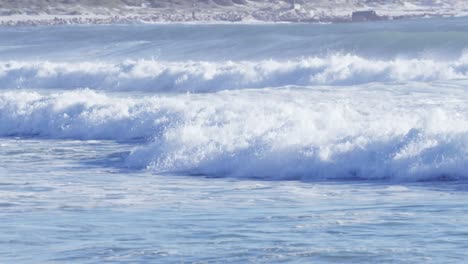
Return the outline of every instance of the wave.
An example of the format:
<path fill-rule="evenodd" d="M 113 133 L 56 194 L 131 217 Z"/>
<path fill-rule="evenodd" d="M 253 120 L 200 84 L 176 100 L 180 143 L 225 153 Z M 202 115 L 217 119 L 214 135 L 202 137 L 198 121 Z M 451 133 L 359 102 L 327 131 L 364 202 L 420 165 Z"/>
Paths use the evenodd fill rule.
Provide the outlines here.
<path fill-rule="evenodd" d="M 442 81 L 458 79 L 468 79 L 468 52 L 456 60 L 450 61 L 442 61 L 431 59 L 404 59 L 382 60 L 368 59 L 351 54 L 344 55 L 338 54 L 322 58 L 318 57 L 307 58 L 285 61 L 266 60 L 260 61 L 239 61 L 209 62 L 197 61 L 175 62 L 146 60 L 128 61 L 117 63 L 91 62 L 64 63 L 54 62 L 23 62 L 13 61 L 0 63 L 0 88 L 5 89 L 17 88 L 48 89 L 63 89 L 88 88 L 100 90 L 126 91 L 167 92 L 210 92 L 250 88 L 278 87 L 290 85 L 301 86 L 330 85 L 352 85 L 379 82 L 385 83 L 417 81 Z"/>
<path fill-rule="evenodd" d="M 306 89 L 266 89 L 222 92 L 214 94 L 189 94 L 139 97 L 123 97 L 107 95 L 90 90 L 84 90 L 45 94 L 34 92 L 0 92 L 0 136 L 30 136 L 56 138 L 125 140 L 140 139 L 122 165 L 134 169 L 145 169 L 157 173 L 176 173 L 285 180 L 289 179 L 310 180 L 333 179 L 385 179 L 409 181 L 451 179 L 468 179 L 468 95 L 464 89 L 456 89 L 441 95 L 439 86 L 416 87 L 399 86 L 328 88 Z"/>
<path fill-rule="evenodd" d="M 0 136 L 28 136 L 52 138 L 85 140 L 89 139 L 118 140 L 146 140 L 153 137 L 170 124 L 176 122 L 173 118 L 177 118 L 177 102 L 172 103 L 171 98 L 165 98 L 161 106 L 162 99 L 156 97 L 145 100 L 137 100 L 130 98 L 111 97 L 87 89 L 43 95 L 37 92 L 29 92 L 25 91 L 15 92 L 11 91 L 0 93 Z M 175 108 L 172 114 L 170 107 L 164 107 L 164 104 L 168 104 Z"/>

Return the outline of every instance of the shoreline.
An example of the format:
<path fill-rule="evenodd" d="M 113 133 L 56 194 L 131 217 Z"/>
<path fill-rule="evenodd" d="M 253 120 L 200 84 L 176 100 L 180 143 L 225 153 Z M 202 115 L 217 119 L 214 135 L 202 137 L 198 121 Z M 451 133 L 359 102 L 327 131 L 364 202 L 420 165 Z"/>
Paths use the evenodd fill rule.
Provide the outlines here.
<path fill-rule="evenodd" d="M 33 26 L 73 25 L 102 25 L 125 24 L 202 24 L 210 25 L 213 24 L 237 24 L 242 25 L 257 24 L 329 24 L 367 22 L 373 22 L 431 18 L 446 18 L 467 17 L 468 13 L 455 14 L 453 13 L 441 13 L 435 14 L 426 13 L 422 14 L 404 14 L 396 16 L 385 15 L 380 16 L 376 19 L 371 19 L 363 21 L 354 21 L 350 16 L 339 16 L 303 19 L 287 19 L 267 20 L 255 19 L 248 17 L 241 19 L 225 19 L 221 17 L 207 17 L 204 19 L 192 19 L 185 17 L 163 17 L 156 15 L 132 15 L 126 16 L 86 15 L 52 15 L 0 16 L 0 27 Z"/>

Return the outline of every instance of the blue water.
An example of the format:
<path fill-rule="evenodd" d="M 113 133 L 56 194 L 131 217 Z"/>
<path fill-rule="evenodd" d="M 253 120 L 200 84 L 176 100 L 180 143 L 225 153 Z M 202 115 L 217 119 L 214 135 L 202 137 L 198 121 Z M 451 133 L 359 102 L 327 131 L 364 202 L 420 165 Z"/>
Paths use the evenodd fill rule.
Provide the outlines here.
<path fill-rule="evenodd" d="M 466 202 L 468 197 L 468 45 L 467 18 L 457 18 L 328 25 L 145 25 L 8 27 L 0 28 L 0 263 L 389 263 L 463 263 L 468 257 L 468 223 Z"/>

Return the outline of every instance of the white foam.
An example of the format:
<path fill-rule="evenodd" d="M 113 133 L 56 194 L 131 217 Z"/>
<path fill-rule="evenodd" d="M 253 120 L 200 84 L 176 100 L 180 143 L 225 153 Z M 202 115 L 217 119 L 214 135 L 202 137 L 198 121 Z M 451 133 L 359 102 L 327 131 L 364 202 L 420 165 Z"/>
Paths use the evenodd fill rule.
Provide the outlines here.
<path fill-rule="evenodd" d="M 336 178 L 350 178 L 410 180 L 449 179 L 459 178 L 467 179 L 468 149 L 468 92 L 463 88 L 448 88 L 444 85 L 434 86 L 418 83 L 411 85 L 372 85 L 356 87 L 302 89 L 298 88 L 266 89 L 222 92 L 208 95 L 202 94 L 142 97 L 121 97 L 106 95 L 88 90 L 48 94 L 32 92 L 0 92 L 0 135 L 31 135 L 55 138 L 88 139 L 111 139 L 120 140 L 140 138 L 143 145 L 135 149 L 126 160 L 126 166 L 137 169 L 146 169 L 159 173 L 166 172 L 238 177 L 255 177 L 269 179 L 295 179 L 310 180 Z"/>
<path fill-rule="evenodd" d="M 159 109 L 159 98 L 141 101 L 128 98 L 119 98 L 111 97 L 88 90 L 74 91 L 44 95 L 34 92 L 5 92 L 0 94 L 0 135 L 5 136 L 13 135 L 26 136 L 38 136 L 54 138 L 87 139 L 106 139 L 119 140 L 142 139 L 153 136 L 168 120 L 171 115 L 168 109 Z M 171 106 L 176 107 L 177 101 Z M 169 98 L 165 101 L 172 102 Z"/>
<path fill-rule="evenodd" d="M 208 92 L 235 89 L 274 87 L 289 85 L 305 86 L 324 85 L 351 85 L 375 82 L 438 81 L 461 79 L 468 79 L 468 55 L 464 54 L 459 59 L 451 61 L 442 61 L 431 59 L 406 59 L 378 60 L 368 59 L 353 55 L 343 55 L 338 54 L 327 57 L 315 57 L 284 61 L 269 60 L 261 61 L 235 61 L 213 62 L 193 61 L 177 62 L 138 60 L 120 63 L 96 62 L 63 63 L 55 62 L 0 62 L 0 88 L 6 89 L 17 88 L 50 88 L 71 89 L 88 87 L 94 89 L 121 91 L 133 90 L 138 91 L 191 92 Z"/>

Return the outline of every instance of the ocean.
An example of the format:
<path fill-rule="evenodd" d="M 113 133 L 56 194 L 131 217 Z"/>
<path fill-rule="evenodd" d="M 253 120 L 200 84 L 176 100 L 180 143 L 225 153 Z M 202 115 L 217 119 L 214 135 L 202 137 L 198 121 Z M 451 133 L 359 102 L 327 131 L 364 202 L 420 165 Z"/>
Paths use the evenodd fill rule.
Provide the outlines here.
<path fill-rule="evenodd" d="M 188 24 L 76 25 L 21 27 L 0 27 L 0 262 L 9 263 L 462 263 L 468 259 L 468 67 L 468 18 L 432 18 L 345 24 Z"/>

